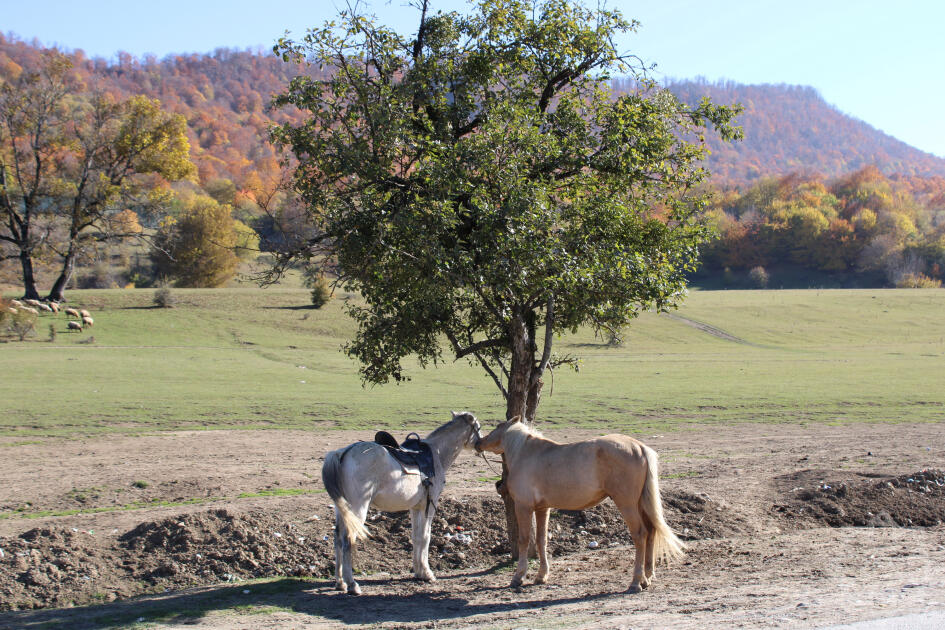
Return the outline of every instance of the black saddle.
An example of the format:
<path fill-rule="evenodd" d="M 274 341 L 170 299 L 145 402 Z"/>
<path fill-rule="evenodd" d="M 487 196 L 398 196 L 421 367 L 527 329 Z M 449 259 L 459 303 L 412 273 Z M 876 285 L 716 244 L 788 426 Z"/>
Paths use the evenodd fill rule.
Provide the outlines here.
<path fill-rule="evenodd" d="M 421 440 L 416 433 L 408 434 L 407 438 L 400 445 L 390 433 L 383 431 L 378 431 L 375 436 L 375 442 L 385 447 L 392 456 L 403 465 L 417 467 L 424 479 L 424 484 L 429 484 L 429 480 L 435 476 L 435 470 L 432 451 L 429 445 Z"/>

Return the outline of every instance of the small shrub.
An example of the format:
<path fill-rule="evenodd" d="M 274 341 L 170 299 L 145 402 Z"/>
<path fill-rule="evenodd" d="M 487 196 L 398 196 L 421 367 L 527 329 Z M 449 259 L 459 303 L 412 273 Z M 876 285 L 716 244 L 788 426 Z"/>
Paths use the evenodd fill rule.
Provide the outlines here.
<path fill-rule="evenodd" d="M 940 288 L 942 284 L 940 280 L 929 277 L 921 273 L 907 273 L 900 277 L 896 284 L 896 288 Z"/>
<path fill-rule="evenodd" d="M 320 308 L 330 301 L 331 297 L 331 286 L 326 277 L 320 274 L 313 282 L 311 297 L 312 304 L 316 309 Z"/>
<path fill-rule="evenodd" d="M 154 305 L 160 308 L 173 308 L 176 299 L 168 286 L 164 286 L 157 289 L 154 294 L 153 301 Z"/>
<path fill-rule="evenodd" d="M 142 480 L 138 480 L 132 483 L 132 487 L 143 489 L 147 488 L 150 484 L 146 481 Z"/>
<path fill-rule="evenodd" d="M 24 341 L 26 337 L 35 334 L 35 325 L 37 320 L 37 316 L 25 310 L 18 310 L 15 314 L 11 314 L 7 325 L 10 331 L 19 338 L 20 341 Z"/>
<path fill-rule="evenodd" d="M 769 282 L 769 275 L 763 266 L 756 266 L 749 271 L 749 279 L 752 285 L 756 288 L 762 289 L 767 287 Z"/>

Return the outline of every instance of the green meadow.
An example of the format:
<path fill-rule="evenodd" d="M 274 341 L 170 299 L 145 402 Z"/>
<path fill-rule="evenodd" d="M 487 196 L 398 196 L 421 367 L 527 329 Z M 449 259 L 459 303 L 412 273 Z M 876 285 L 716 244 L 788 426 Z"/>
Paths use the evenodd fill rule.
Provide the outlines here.
<path fill-rule="evenodd" d="M 76 290 L 69 293 L 70 304 L 91 309 L 96 326 L 81 333 L 66 332 L 66 316 L 41 316 L 34 339 L 0 343 L 0 433 L 10 445 L 35 437 L 231 428 L 354 429 L 426 429 L 448 420 L 450 409 L 470 409 L 489 425 L 504 415 L 504 405 L 493 383 L 477 367 L 448 359 L 438 367 L 409 366 L 410 383 L 363 387 L 355 363 L 340 350 L 355 328 L 344 314 L 342 294 L 320 310 L 310 309 L 307 290 L 278 287 L 174 291 L 175 308 L 153 308 L 153 290 Z M 628 330 L 623 346 L 610 347 L 588 329 L 556 340 L 556 352 L 581 358 L 580 370 L 560 369 L 546 379 L 539 416 L 541 424 L 617 428 L 632 431 L 661 430 L 693 424 L 755 422 L 819 423 L 932 421 L 945 419 L 945 290 L 806 290 L 802 291 L 694 291 L 673 314 L 643 313 Z M 49 341 L 50 323 L 58 333 Z"/>

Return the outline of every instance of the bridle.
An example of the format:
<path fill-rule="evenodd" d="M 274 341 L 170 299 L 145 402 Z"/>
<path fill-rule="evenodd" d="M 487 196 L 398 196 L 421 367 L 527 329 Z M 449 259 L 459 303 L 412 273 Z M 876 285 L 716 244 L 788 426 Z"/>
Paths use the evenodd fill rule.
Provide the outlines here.
<path fill-rule="evenodd" d="M 499 474 L 487 458 L 484 451 L 479 448 L 479 443 L 483 437 L 481 433 L 481 426 L 478 420 L 474 420 L 474 428 L 477 439 L 476 443 L 474 445 L 474 449 L 478 456 L 482 458 L 493 473 L 493 474 L 498 476 Z"/>

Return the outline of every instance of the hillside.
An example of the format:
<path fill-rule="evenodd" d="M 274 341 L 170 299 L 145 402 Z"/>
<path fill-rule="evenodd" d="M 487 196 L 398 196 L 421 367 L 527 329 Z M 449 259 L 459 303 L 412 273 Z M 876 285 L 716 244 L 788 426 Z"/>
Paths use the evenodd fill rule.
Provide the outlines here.
<path fill-rule="evenodd" d="M 271 146 L 267 143 L 267 125 L 298 116 L 295 112 L 269 110 L 268 103 L 296 73 L 319 71 L 283 62 L 267 51 L 218 49 L 210 53 L 169 56 L 159 60 L 153 57 L 138 59 L 119 52 L 115 61 L 88 58 L 81 50 L 70 53 L 77 70 L 90 85 L 125 95 L 140 93 L 160 99 L 166 108 L 188 119 L 193 156 L 203 184 L 220 177 L 231 180 L 239 188 L 251 187 L 258 176 L 265 181 L 279 169 Z M 729 82 L 712 84 L 698 81 L 676 81 L 667 85 L 680 99 L 692 103 L 707 95 L 718 103 L 740 102 L 746 107 L 739 120 L 745 131 L 745 140 L 732 146 L 714 138 L 707 138 L 712 152 L 708 165 L 718 184 L 743 184 L 767 176 L 775 176 L 793 172 L 816 173 L 831 178 L 874 164 L 884 175 L 945 176 L 945 161 L 911 147 L 830 106 L 810 87 L 775 85 L 746 86 Z M 42 48 L 9 36 L 0 35 L 0 77 L 34 65 Z M 613 82 L 618 91 L 630 89 L 632 82 L 618 78 Z"/>
<path fill-rule="evenodd" d="M 843 113 L 825 101 L 814 88 L 788 85 L 742 85 L 730 82 L 712 84 L 698 81 L 669 82 L 668 87 L 676 96 L 688 103 L 697 103 L 704 95 L 721 104 L 739 102 L 746 108 L 738 119 L 745 132 L 744 141 L 735 144 L 723 143 L 716 137 L 707 138 L 712 154 L 707 165 L 717 182 L 742 184 L 761 177 L 795 172 L 820 174 L 832 178 L 873 165 L 885 174 L 926 177 L 945 176 L 945 160 L 914 148 L 876 129 L 864 122 Z"/>

